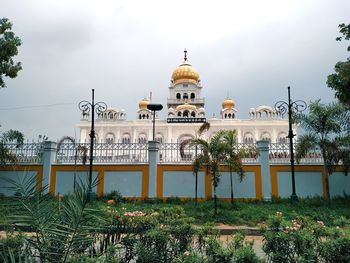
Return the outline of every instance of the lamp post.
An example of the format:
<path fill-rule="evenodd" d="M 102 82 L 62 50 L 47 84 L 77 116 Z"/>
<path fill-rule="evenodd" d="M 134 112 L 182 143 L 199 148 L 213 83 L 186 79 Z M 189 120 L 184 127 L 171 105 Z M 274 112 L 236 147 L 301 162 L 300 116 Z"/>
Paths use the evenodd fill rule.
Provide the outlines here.
<path fill-rule="evenodd" d="M 290 150 L 291 173 L 292 177 L 292 189 L 291 202 L 297 202 L 298 198 L 296 194 L 295 183 L 294 157 L 293 141 L 293 137 L 295 136 L 292 129 L 292 114 L 296 112 L 300 112 L 304 111 L 307 107 L 307 106 L 306 102 L 302 100 L 298 100 L 293 102 L 290 97 L 290 88 L 288 85 L 288 103 L 284 101 L 280 101 L 276 102 L 275 107 L 276 110 L 280 112 L 283 116 L 288 111 L 289 130 L 287 138 L 289 138 Z"/>
<path fill-rule="evenodd" d="M 158 111 L 162 110 L 163 108 L 164 107 L 160 104 L 148 104 L 146 108 L 152 111 L 153 111 L 153 142 L 155 139 L 155 112 Z"/>
<path fill-rule="evenodd" d="M 106 103 L 102 102 L 99 102 L 95 103 L 94 100 L 94 89 L 92 89 L 92 99 L 91 103 L 87 101 L 81 101 L 78 106 L 81 111 L 82 111 L 83 115 L 88 115 L 91 109 L 91 130 L 89 135 L 90 137 L 90 154 L 89 161 L 90 159 L 89 170 L 89 175 L 88 188 L 87 199 L 88 203 L 91 199 L 92 191 L 92 177 L 93 155 L 93 148 L 95 136 L 94 124 L 95 112 L 98 114 L 105 111 L 107 107 Z"/>

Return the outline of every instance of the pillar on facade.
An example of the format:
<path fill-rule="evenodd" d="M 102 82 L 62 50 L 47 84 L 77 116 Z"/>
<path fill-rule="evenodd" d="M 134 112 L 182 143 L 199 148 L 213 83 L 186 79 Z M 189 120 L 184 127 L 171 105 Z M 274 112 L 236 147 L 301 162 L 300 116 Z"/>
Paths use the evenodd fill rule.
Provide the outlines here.
<path fill-rule="evenodd" d="M 48 193 L 51 182 L 50 180 L 51 178 L 51 168 L 54 163 L 56 159 L 57 142 L 45 141 L 44 144 L 44 149 L 42 157 L 43 171 L 43 173 L 42 186 L 45 187 L 44 193 Z"/>
<path fill-rule="evenodd" d="M 262 194 L 264 199 L 267 200 L 271 200 L 271 180 L 270 173 L 269 152 L 269 141 L 265 141 L 261 140 L 263 141 L 257 141 L 257 148 L 259 152 L 259 161 L 261 169 L 262 189 Z"/>
<path fill-rule="evenodd" d="M 159 142 L 155 141 L 149 141 L 148 144 L 148 153 L 149 171 L 148 190 L 148 198 L 155 198 L 156 196 L 157 175 L 158 153 L 159 147 Z"/>

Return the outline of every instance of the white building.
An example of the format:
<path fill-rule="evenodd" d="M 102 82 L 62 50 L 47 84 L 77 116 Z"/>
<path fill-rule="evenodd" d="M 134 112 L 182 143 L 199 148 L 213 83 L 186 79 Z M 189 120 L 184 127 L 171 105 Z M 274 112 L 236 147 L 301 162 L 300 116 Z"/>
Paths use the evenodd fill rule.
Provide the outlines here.
<path fill-rule="evenodd" d="M 272 142 L 286 142 L 286 137 L 288 133 L 288 120 L 282 118 L 281 114 L 269 106 L 260 106 L 249 109 L 249 119 L 236 119 L 236 113 L 235 102 L 229 98 L 224 99 L 222 103 L 221 113 L 219 118 L 213 117 L 207 119 L 205 109 L 205 99 L 201 94 L 202 88 L 198 72 L 189 63 L 187 57 L 187 52 L 185 49 L 184 61 L 176 68 L 172 74 L 171 81 L 169 88 L 169 97 L 167 100 L 167 107 L 162 111 L 167 110 L 167 119 L 159 119 L 156 115 L 156 128 L 155 141 L 171 143 L 179 142 L 190 137 L 195 137 L 198 129 L 202 123 L 206 121 L 210 123 L 210 130 L 204 134 L 204 138 L 209 138 L 220 129 L 228 130 L 233 129 L 237 130 L 238 138 L 238 142 L 254 142 L 258 140 L 268 140 Z M 103 143 L 110 143 L 121 142 L 125 143 L 138 142 L 142 143 L 152 140 L 152 112 L 146 108 L 150 101 L 144 97 L 139 103 L 139 109 L 134 120 L 126 120 L 126 114 L 124 110 L 120 110 L 113 108 L 109 108 L 104 112 L 98 115 L 95 122 L 96 142 Z M 89 118 L 89 114 L 84 113 L 78 125 L 80 129 L 80 143 L 89 142 L 89 136 L 91 125 Z"/>

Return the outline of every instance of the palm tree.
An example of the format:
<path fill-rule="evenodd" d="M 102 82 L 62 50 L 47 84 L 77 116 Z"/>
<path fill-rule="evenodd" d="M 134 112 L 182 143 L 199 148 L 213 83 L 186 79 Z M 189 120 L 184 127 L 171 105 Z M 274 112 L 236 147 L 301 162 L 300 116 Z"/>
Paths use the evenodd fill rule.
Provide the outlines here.
<path fill-rule="evenodd" d="M 30 230 L 34 234 L 25 236 L 25 246 L 20 249 L 25 249 L 26 256 L 32 259 L 24 262 L 69 262 L 70 257 L 81 255 L 88 250 L 92 250 L 97 233 L 105 226 L 105 222 L 102 218 L 99 210 L 94 209 L 88 205 L 87 194 L 88 188 L 87 184 L 81 181 L 77 184 L 75 192 L 62 200 L 61 209 L 57 209 L 51 195 L 45 192 L 46 186 L 43 187 L 41 191 L 37 191 L 36 186 L 36 176 L 26 176 L 24 182 L 19 182 L 9 179 L 8 181 L 13 185 L 11 188 L 20 194 L 12 199 L 11 207 L 11 214 L 6 218 L 11 225 L 16 230 L 20 230 L 24 227 Z M 97 181 L 93 182 L 96 186 Z"/>
<path fill-rule="evenodd" d="M 300 113 L 295 116 L 295 120 L 307 133 L 300 136 L 296 149 L 296 156 L 297 162 L 309 152 L 312 149 L 316 147 L 320 148 L 323 159 L 326 188 L 326 198 L 330 199 L 329 182 L 329 177 L 334 170 L 335 164 L 336 166 L 341 158 L 340 150 L 343 134 L 343 122 L 342 120 L 345 112 L 343 107 L 340 103 L 335 103 L 324 105 L 319 100 L 310 103 L 309 110 L 309 114 Z"/>
<path fill-rule="evenodd" d="M 220 130 L 212 137 L 210 141 L 205 140 L 200 138 L 193 140 L 193 143 L 199 145 L 202 151 L 197 157 L 194 162 L 198 163 L 198 167 L 205 166 L 207 174 L 210 174 L 214 191 L 214 210 L 215 216 L 217 213 L 217 200 L 216 189 L 220 181 L 220 167 L 225 157 L 225 146 L 222 138 L 225 131 Z"/>
<path fill-rule="evenodd" d="M 24 135 L 20 132 L 16 130 L 10 130 L 5 132 L 0 135 L 0 165 L 4 165 L 7 163 L 15 163 L 17 160 L 16 155 L 12 153 L 9 149 L 6 144 L 12 143 L 16 143 L 16 147 L 20 147 L 23 143 L 24 139 Z"/>
<path fill-rule="evenodd" d="M 242 181 L 245 175 L 242 163 L 241 158 L 244 157 L 245 151 L 243 150 L 238 149 L 237 140 L 237 134 L 236 130 L 228 130 L 223 133 L 223 141 L 225 146 L 226 158 L 224 159 L 224 163 L 229 167 L 230 177 L 231 200 L 231 202 L 232 206 L 233 204 L 233 199 L 234 195 L 233 190 L 233 180 L 232 176 L 233 172 L 237 172 L 240 178 L 240 181 Z"/>
<path fill-rule="evenodd" d="M 195 177 L 195 201 L 197 204 L 198 198 L 198 173 L 201 167 L 201 165 L 197 157 L 198 153 L 198 144 L 194 142 L 196 141 L 194 140 L 201 138 L 202 134 L 206 131 L 208 131 L 210 127 L 210 123 L 206 122 L 202 124 L 197 132 L 195 132 L 195 139 L 187 139 L 180 143 L 180 153 L 181 157 L 184 157 L 185 153 L 184 152 L 186 146 L 190 144 L 195 146 L 195 157 L 192 163 L 192 170 Z"/>

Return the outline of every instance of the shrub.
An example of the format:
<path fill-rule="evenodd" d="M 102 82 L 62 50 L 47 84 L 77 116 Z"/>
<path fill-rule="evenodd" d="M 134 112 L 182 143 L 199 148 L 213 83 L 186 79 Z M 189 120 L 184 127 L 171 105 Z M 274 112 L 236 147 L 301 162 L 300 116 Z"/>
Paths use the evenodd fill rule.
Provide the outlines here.
<path fill-rule="evenodd" d="M 123 199 L 122 194 L 117 190 L 113 190 L 115 191 L 112 191 L 109 193 L 105 195 L 105 199 L 106 198 L 109 200 L 113 200 L 117 203 L 119 203 L 123 201 Z"/>
<path fill-rule="evenodd" d="M 159 228 L 155 228 L 146 232 L 145 234 L 141 236 L 139 241 L 136 246 L 136 253 L 137 263 L 147 263 L 151 262 L 156 263 L 171 262 L 174 260 L 173 256 L 171 252 L 167 247 L 168 241 L 168 236 L 166 232 Z"/>
<path fill-rule="evenodd" d="M 319 253 L 320 253 L 320 257 L 324 259 L 324 262 L 331 263 L 335 263 L 350 262 L 350 238 L 346 237 L 339 237 L 335 239 L 330 239 L 325 241 L 320 244 Z"/>
<path fill-rule="evenodd" d="M 24 259 L 24 255 L 22 249 L 23 248 L 25 239 L 22 235 L 18 235 L 16 236 L 11 236 L 4 238 L 0 239 L 0 260 L 3 262 L 12 262 L 14 259 L 16 263 L 17 262 Z"/>
<path fill-rule="evenodd" d="M 177 205 L 182 204 L 182 203 L 181 199 L 177 196 L 173 197 L 172 195 L 170 198 L 169 196 L 166 200 L 166 203 L 170 204 L 174 204 Z"/>
<path fill-rule="evenodd" d="M 268 223 L 268 229 L 265 229 L 263 233 L 265 240 L 263 247 L 263 249 L 269 261 L 278 263 L 307 262 L 317 262 L 317 253 L 316 249 L 318 238 L 311 229 L 307 228 L 308 224 L 295 220 L 288 224 L 284 219 L 281 212 L 277 212 L 275 216 L 271 218 Z"/>

